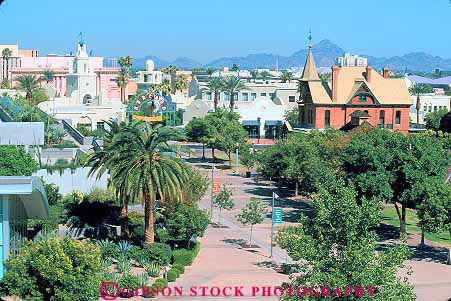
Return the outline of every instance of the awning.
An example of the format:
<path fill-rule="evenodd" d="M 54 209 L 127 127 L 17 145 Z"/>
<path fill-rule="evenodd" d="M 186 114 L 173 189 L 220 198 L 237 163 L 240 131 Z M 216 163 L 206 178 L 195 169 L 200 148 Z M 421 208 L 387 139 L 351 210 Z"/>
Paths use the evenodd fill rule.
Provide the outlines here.
<path fill-rule="evenodd" d="M 0 179 L 0 195 L 17 195 L 23 203 L 28 218 L 49 218 L 49 207 L 45 190 L 40 178 L 36 177 L 18 176 L 2 176 Z"/>
<path fill-rule="evenodd" d="M 282 121 L 280 120 L 266 120 L 265 122 L 265 126 L 280 126 L 282 125 Z"/>
<path fill-rule="evenodd" d="M 243 126 L 259 126 L 259 122 L 256 120 L 243 120 L 242 123 Z"/>

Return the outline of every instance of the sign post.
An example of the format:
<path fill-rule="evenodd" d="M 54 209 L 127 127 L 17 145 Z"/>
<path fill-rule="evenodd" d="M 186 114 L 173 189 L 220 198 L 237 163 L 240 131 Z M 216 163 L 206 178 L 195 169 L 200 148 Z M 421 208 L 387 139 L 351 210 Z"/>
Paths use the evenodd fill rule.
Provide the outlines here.
<path fill-rule="evenodd" d="M 282 208 L 279 207 L 275 208 L 275 199 L 277 199 L 280 197 L 275 193 L 273 191 L 272 198 L 272 218 L 271 233 L 271 237 L 270 256 L 272 259 L 273 255 L 273 249 L 274 229 L 274 225 L 277 224 L 282 224 Z M 275 223 L 276 221 L 276 208 L 277 210 L 277 223 Z"/>
<path fill-rule="evenodd" d="M 218 193 L 220 189 L 220 184 L 219 180 L 214 180 L 214 174 L 215 166 L 213 162 L 212 164 L 211 181 L 211 186 L 212 184 L 211 191 L 211 204 L 210 219 L 212 219 L 213 211 L 213 197 L 214 193 Z"/>

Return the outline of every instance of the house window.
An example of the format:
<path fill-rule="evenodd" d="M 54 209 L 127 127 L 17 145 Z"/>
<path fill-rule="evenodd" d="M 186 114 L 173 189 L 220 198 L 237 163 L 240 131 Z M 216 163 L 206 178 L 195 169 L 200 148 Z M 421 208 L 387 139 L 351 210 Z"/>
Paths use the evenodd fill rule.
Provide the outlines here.
<path fill-rule="evenodd" d="M 325 128 L 329 128 L 330 126 L 330 110 L 326 110 L 325 113 Z"/>
<path fill-rule="evenodd" d="M 432 110 L 432 105 L 429 105 L 429 109 L 428 112 L 431 112 Z"/>
<path fill-rule="evenodd" d="M 423 112 L 426 112 L 427 111 L 427 107 L 426 104 L 423 108 Z"/>
<path fill-rule="evenodd" d="M 265 97 L 266 97 L 267 94 L 265 93 L 261 93 L 260 96 Z"/>
<path fill-rule="evenodd" d="M 249 101 L 249 94 L 247 93 L 242 93 L 242 101 Z"/>
<path fill-rule="evenodd" d="M 401 111 L 396 111 L 395 119 L 395 123 L 396 125 L 400 125 L 401 123 Z"/>
<path fill-rule="evenodd" d="M 237 101 L 238 99 L 238 92 L 234 92 L 234 100 Z"/>
<path fill-rule="evenodd" d="M 434 112 L 438 111 L 437 110 L 437 106 L 434 106 Z"/>
<path fill-rule="evenodd" d="M 251 93 L 251 101 L 254 101 L 256 99 L 257 95 L 256 93 Z"/>
<path fill-rule="evenodd" d="M 230 94 L 227 92 L 225 92 L 224 95 L 224 100 L 226 101 L 230 101 Z"/>
<path fill-rule="evenodd" d="M 359 97 L 359 102 L 363 102 L 363 103 L 367 101 L 367 95 L 365 94 L 360 94 Z"/>
<path fill-rule="evenodd" d="M 289 101 L 290 103 L 295 102 L 295 96 L 289 96 Z"/>
<path fill-rule="evenodd" d="M 380 128 L 384 128 L 385 126 L 385 111 L 383 110 L 381 110 L 379 116 L 379 126 Z"/>
<path fill-rule="evenodd" d="M 275 97 L 275 93 L 271 93 L 269 94 L 270 98 L 270 99 L 274 99 Z"/>
<path fill-rule="evenodd" d="M 206 95 L 206 99 L 210 101 L 212 100 L 212 93 L 211 92 L 207 92 Z"/>

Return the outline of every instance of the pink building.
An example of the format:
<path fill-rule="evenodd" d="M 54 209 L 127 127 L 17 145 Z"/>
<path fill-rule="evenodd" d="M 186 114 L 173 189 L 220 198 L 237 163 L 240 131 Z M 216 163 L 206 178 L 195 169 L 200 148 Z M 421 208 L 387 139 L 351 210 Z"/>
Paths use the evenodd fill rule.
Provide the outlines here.
<path fill-rule="evenodd" d="M 29 74 L 40 77 L 46 69 L 54 72 L 54 80 L 48 83 L 57 90 L 59 96 L 70 96 L 66 94 L 66 76 L 71 73 L 72 73 L 75 56 L 69 55 L 63 56 L 50 54 L 46 56 L 19 56 L 20 62 L 12 67 L 10 71 L 12 82 L 12 87 L 16 86 L 15 78 L 22 75 Z M 106 91 L 107 97 L 111 99 L 120 99 L 120 90 L 116 83 L 116 78 L 119 72 L 119 68 L 108 68 L 103 66 L 104 57 L 89 57 L 89 68 L 92 68 L 97 77 L 96 82 L 96 90 L 98 94 L 101 91 Z"/>

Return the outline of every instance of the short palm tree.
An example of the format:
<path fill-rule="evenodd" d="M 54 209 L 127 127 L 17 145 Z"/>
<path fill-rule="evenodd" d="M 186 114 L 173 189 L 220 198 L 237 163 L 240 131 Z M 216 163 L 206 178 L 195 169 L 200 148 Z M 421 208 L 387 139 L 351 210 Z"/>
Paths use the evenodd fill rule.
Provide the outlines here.
<path fill-rule="evenodd" d="M 205 72 L 209 75 L 210 79 L 214 73 L 214 72 L 217 70 L 211 67 L 207 67 L 205 70 Z"/>
<path fill-rule="evenodd" d="M 216 78 L 211 78 L 207 86 L 207 90 L 213 94 L 214 110 L 216 111 L 218 104 L 219 96 L 221 91 L 223 87 L 223 82 L 221 78 L 215 77 Z"/>
<path fill-rule="evenodd" d="M 152 244 L 154 241 L 154 218 L 155 200 L 159 197 L 162 202 L 176 201 L 181 201 L 183 197 L 183 187 L 189 180 L 187 164 L 179 159 L 166 154 L 170 148 L 167 142 L 174 138 L 174 133 L 172 129 L 157 125 L 141 123 L 136 123 L 131 126 L 126 128 L 117 135 L 113 140 L 112 147 L 120 150 L 113 160 L 115 166 L 114 175 L 118 178 L 127 178 L 128 186 L 132 188 L 132 196 L 141 196 L 144 198 L 145 214 L 145 244 Z"/>
<path fill-rule="evenodd" d="M 173 93 L 177 92 L 176 91 L 176 72 L 180 69 L 176 66 L 174 65 L 170 65 L 160 70 L 164 73 L 170 75 L 171 81 L 171 88 Z"/>
<path fill-rule="evenodd" d="M 160 85 L 158 86 L 158 90 L 160 91 L 162 95 L 166 96 L 166 95 L 170 94 L 171 90 L 170 80 L 164 79 Z"/>
<path fill-rule="evenodd" d="M 421 107 L 421 103 L 420 98 L 421 94 L 431 93 L 434 91 L 433 90 L 432 86 L 425 84 L 414 84 L 409 88 L 409 92 L 413 95 L 416 95 L 417 99 L 416 100 L 416 110 L 417 120 L 417 124 L 419 124 L 419 118 L 420 120 L 419 114 Z"/>
<path fill-rule="evenodd" d="M 49 69 L 45 70 L 44 70 L 42 74 L 42 80 L 44 80 L 48 85 L 48 83 L 53 81 L 54 79 L 55 74 L 54 71 L 53 71 Z"/>
<path fill-rule="evenodd" d="M 120 70 L 117 76 L 116 81 L 121 93 L 121 101 L 124 102 L 125 100 L 125 91 L 130 79 L 130 70 L 133 64 L 133 58 L 129 56 L 127 56 L 119 58 L 118 63 L 120 67 Z"/>
<path fill-rule="evenodd" d="M 241 79 L 239 77 L 235 76 L 231 75 L 233 76 L 227 76 L 222 79 L 222 89 L 223 91 L 228 93 L 230 97 L 230 102 L 229 107 L 231 112 L 233 112 L 235 103 L 235 93 L 239 93 L 240 91 L 247 90 L 248 88 L 245 83 L 243 83 Z"/>
<path fill-rule="evenodd" d="M 251 70 L 250 73 L 250 75 L 254 83 L 256 82 L 256 78 L 257 79 L 259 74 L 258 70 Z"/>
<path fill-rule="evenodd" d="M 180 92 L 188 88 L 188 79 L 186 75 L 180 74 L 182 75 L 178 75 L 176 79 L 176 89 L 181 91 Z"/>
<path fill-rule="evenodd" d="M 272 77 L 272 74 L 270 72 L 266 71 L 263 71 L 259 73 L 259 76 L 263 81 L 264 82 L 268 79 Z"/>
<path fill-rule="evenodd" d="M 39 86 L 41 79 L 32 75 L 22 75 L 18 77 L 17 76 L 16 80 L 18 84 L 17 88 L 22 91 L 26 92 L 26 99 L 31 103 L 34 91 L 39 88 Z"/>
<path fill-rule="evenodd" d="M 115 120 L 105 121 L 109 128 L 103 138 L 103 148 L 96 150 L 91 154 L 89 156 L 85 166 L 90 166 L 91 168 L 88 174 L 89 177 L 95 174 L 98 179 L 105 173 L 109 172 L 110 176 L 110 183 L 118 194 L 122 206 L 121 211 L 121 226 L 122 234 L 125 238 L 129 236 L 128 217 L 128 206 L 131 194 L 130 191 L 131 187 L 126 185 L 129 184 L 127 177 L 118 178 L 115 172 L 116 168 L 114 159 L 118 154 L 120 148 L 112 146 L 113 138 L 127 126 L 126 122 L 117 123 Z"/>
<path fill-rule="evenodd" d="M 281 75 L 279 77 L 282 82 L 284 83 L 288 82 L 289 84 L 293 78 L 293 73 L 287 70 L 283 70 L 281 73 Z"/>

